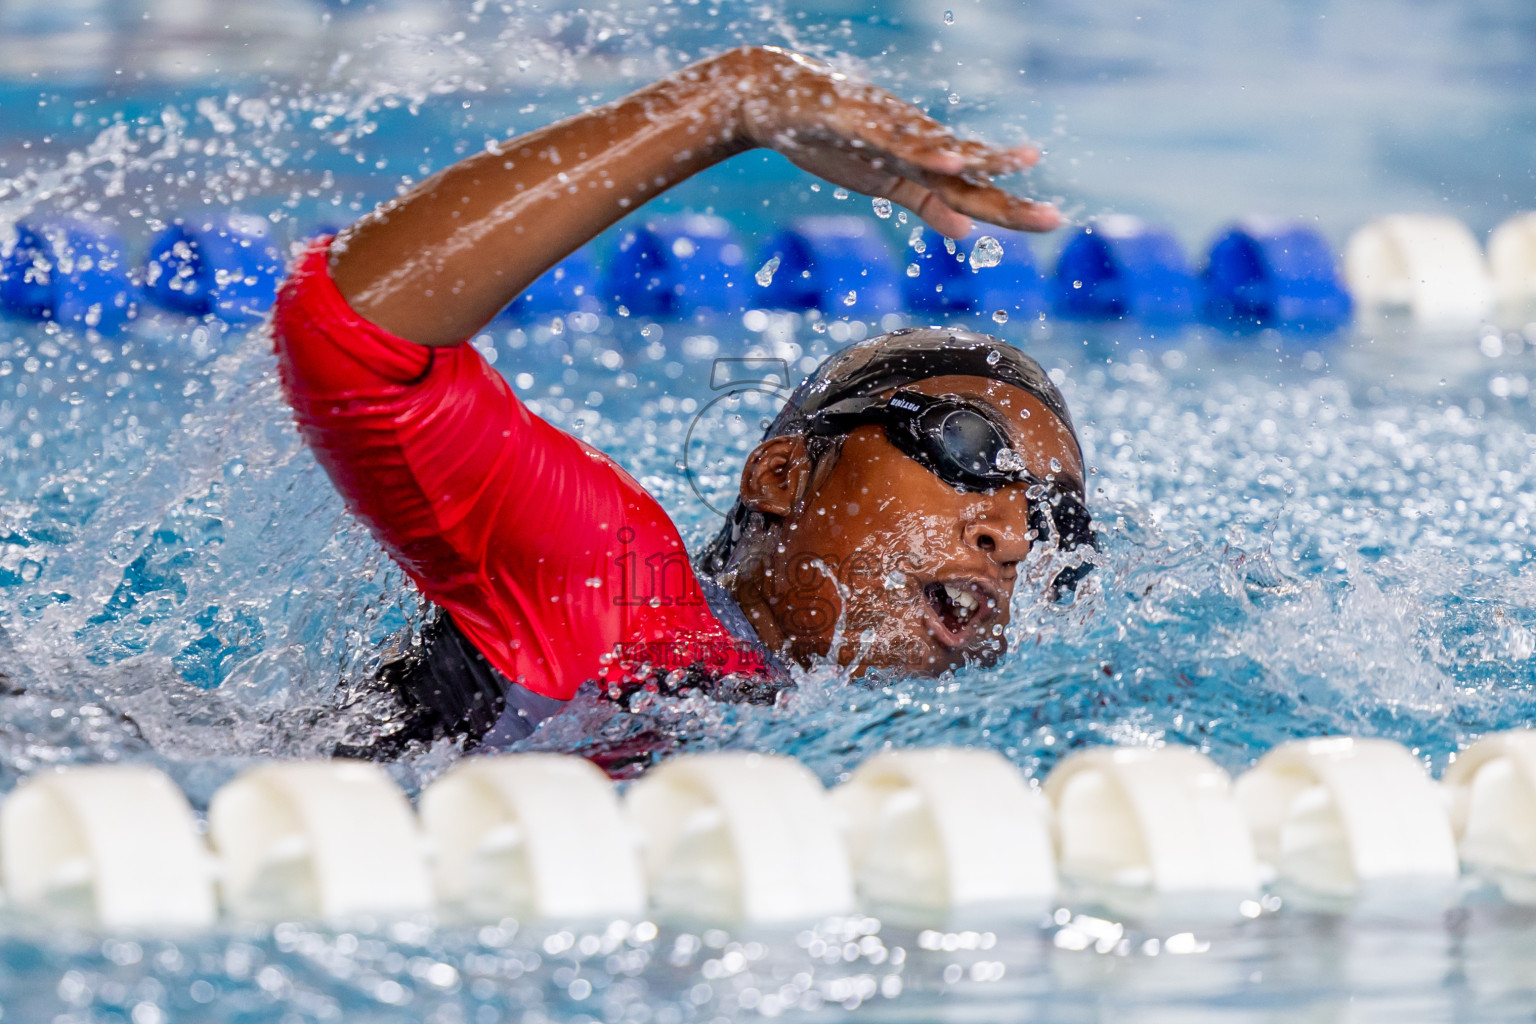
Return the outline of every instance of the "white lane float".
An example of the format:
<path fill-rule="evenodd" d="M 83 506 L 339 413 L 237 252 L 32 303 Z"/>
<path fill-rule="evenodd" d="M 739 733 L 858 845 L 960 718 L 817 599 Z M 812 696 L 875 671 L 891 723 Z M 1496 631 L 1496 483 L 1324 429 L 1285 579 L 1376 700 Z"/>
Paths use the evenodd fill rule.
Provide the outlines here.
<path fill-rule="evenodd" d="M 833 806 L 840 813 L 859 891 L 867 905 L 908 907 L 933 912 L 982 907 L 1037 905 L 1054 897 L 1057 887 L 1048 808 L 1040 795 L 1031 790 L 1017 768 L 995 752 L 977 749 L 937 748 L 888 752 L 870 758 L 830 794 Z"/>
<path fill-rule="evenodd" d="M 1425 326 L 1451 328 L 1477 323 L 1490 312 L 1493 302 L 1493 285 L 1478 242 L 1467 227 L 1454 217 L 1423 214 L 1402 214 L 1385 217 L 1359 228 L 1348 242 L 1345 253 L 1345 275 L 1351 295 L 1361 309 L 1389 310 L 1404 309 Z"/>
<path fill-rule="evenodd" d="M 1461 859 L 1468 867 L 1494 878 L 1507 899 L 1524 904 L 1536 903 L 1536 730 L 1518 730 L 1488 735 L 1461 753 L 1445 772 L 1442 784 L 1449 798 L 1452 825 L 1458 840 Z"/>
<path fill-rule="evenodd" d="M 1496 297 L 1501 305 L 1519 311 L 1536 303 L 1536 212 L 1527 212 L 1513 216 L 1498 226 L 1491 234 L 1488 245 L 1488 257 Z"/>
<path fill-rule="evenodd" d="M 1317 894 L 1348 898 L 1382 882 L 1412 882 L 1404 894 L 1453 885 L 1460 874 L 1455 844 L 1445 807 L 1423 764 L 1402 746 L 1389 740 L 1334 737 L 1288 742 L 1271 750 L 1236 781 L 1236 794 L 1253 831 L 1256 850 L 1276 878 Z"/>
<path fill-rule="evenodd" d="M 851 911 L 855 901 L 848 855 L 823 788 L 813 774 L 796 759 L 736 752 L 677 757 L 655 768 L 633 784 L 626 795 L 626 812 L 641 836 L 644 863 L 652 905 L 663 914 L 702 920 L 736 920 L 763 923 L 799 922 Z"/>
<path fill-rule="evenodd" d="M 1062 760 L 1045 780 L 1044 791 L 1054 804 L 1059 869 L 1064 877 L 1089 885 L 1150 892 L 1159 895 L 1250 895 L 1259 889 L 1259 873 L 1251 837 L 1236 802 L 1228 774 L 1201 752 L 1189 747 L 1171 746 L 1159 748 L 1099 747 L 1079 751 Z"/>
<path fill-rule="evenodd" d="M 634 832 L 623 816 L 616 790 L 599 768 L 579 757 L 550 754 L 520 754 L 467 758 L 426 789 L 419 800 L 420 819 L 434 849 L 438 901 L 478 916 L 531 915 L 569 920 L 600 918 L 636 918 L 645 912 L 646 894 Z"/>
<path fill-rule="evenodd" d="M 275 763 L 247 771 L 216 792 L 209 807 L 209 837 L 222 863 L 222 890 L 226 907 L 237 916 L 265 920 L 289 915 L 336 920 L 365 915 L 400 917 L 432 909 L 432 883 L 415 817 L 404 794 L 381 768 L 371 763 L 341 760 Z"/>
<path fill-rule="evenodd" d="M 179 930 L 211 926 L 217 915 L 212 864 L 187 801 L 175 784 L 158 770 L 136 766 L 90 766 L 35 775 L 19 784 L 0 806 L 0 857 L 6 893 L 15 905 L 28 910 L 91 919 L 105 927 L 119 929 Z"/>

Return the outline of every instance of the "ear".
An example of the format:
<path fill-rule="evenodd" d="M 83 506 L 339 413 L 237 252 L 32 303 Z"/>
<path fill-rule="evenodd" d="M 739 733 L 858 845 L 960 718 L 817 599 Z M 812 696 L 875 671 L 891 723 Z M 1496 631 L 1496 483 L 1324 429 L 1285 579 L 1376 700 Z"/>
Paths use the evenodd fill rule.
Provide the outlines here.
<path fill-rule="evenodd" d="M 798 436 L 780 436 L 763 441 L 748 456 L 742 475 L 740 490 L 743 504 L 753 511 L 782 517 L 791 514 L 807 494 L 813 466 L 803 438 Z"/>

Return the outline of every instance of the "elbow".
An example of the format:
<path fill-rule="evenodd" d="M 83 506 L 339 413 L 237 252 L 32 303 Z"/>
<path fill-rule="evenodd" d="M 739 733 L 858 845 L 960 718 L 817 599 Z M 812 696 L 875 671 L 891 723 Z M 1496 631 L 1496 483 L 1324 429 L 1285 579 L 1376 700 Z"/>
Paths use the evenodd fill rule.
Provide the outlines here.
<path fill-rule="evenodd" d="M 737 78 L 745 79 L 791 65 L 805 58 L 791 50 L 771 45 L 743 45 L 724 52 L 712 60 L 716 66 Z"/>

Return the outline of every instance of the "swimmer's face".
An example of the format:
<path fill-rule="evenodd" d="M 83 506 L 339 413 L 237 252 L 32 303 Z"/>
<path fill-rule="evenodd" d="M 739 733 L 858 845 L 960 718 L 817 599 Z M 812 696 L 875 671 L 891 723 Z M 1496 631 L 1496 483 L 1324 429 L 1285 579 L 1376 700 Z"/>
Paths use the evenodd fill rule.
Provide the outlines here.
<path fill-rule="evenodd" d="M 842 665 L 932 675 L 968 662 L 992 663 L 1003 653 L 1011 599 L 1031 543 L 1028 484 L 1016 483 L 987 493 L 961 492 L 891 445 L 880 425 L 865 425 L 847 435 L 839 455 L 811 468 L 800 438 L 772 438 L 754 452 L 743 478 L 743 498 L 750 506 L 782 517 L 752 550 L 752 560 L 735 590 L 764 640 L 802 663 L 833 654 Z M 991 408 L 1008 427 L 1015 447 L 1035 476 L 1070 483 L 1082 480 L 1082 465 L 1068 429 L 1038 399 L 1018 388 L 985 378 L 949 375 L 908 385 L 930 395 L 957 395 Z"/>

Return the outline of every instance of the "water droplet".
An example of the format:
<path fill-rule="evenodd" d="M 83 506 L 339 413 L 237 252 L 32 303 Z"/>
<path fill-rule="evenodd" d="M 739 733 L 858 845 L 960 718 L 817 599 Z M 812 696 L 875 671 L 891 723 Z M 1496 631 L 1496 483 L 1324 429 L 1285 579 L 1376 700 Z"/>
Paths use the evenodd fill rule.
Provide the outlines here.
<path fill-rule="evenodd" d="M 954 22 L 954 14 L 952 10 L 945 10 L 943 17 L 943 21 L 945 25 L 952 25 Z"/>
<path fill-rule="evenodd" d="M 1059 473 L 1062 469 L 1062 465 L 1057 457 L 1052 457 L 1049 461 L 1049 466 L 1052 473 Z"/>
<path fill-rule="evenodd" d="M 993 348 L 988 354 L 985 361 L 990 366 L 996 366 L 1001 360 L 1001 352 Z M 1003 318 L 1006 319 L 1006 314 Z"/>
<path fill-rule="evenodd" d="M 957 93 L 949 93 L 947 99 L 950 105 L 958 105 L 960 101 L 960 97 Z"/>
<path fill-rule="evenodd" d="M 755 274 L 755 279 L 758 285 L 766 287 L 772 282 L 775 273 L 780 266 L 781 260 L 779 256 L 775 255 L 768 260 Z"/>
<path fill-rule="evenodd" d="M 946 237 L 943 240 L 946 251 L 953 256 L 956 252 L 956 244 L 953 239 Z"/>
<path fill-rule="evenodd" d="M 877 197 L 872 200 L 872 205 L 875 215 L 881 219 L 887 219 L 891 217 L 892 213 L 892 205 L 890 200 L 882 197 Z"/>
<path fill-rule="evenodd" d="M 908 277 L 917 277 L 920 272 L 919 264 L 915 263 L 909 263 L 906 269 L 906 273 Z"/>
<path fill-rule="evenodd" d="M 844 297 L 842 301 L 845 306 L 852 306 L 856 304 L 857 300 L 857 292 L 854 290 L 850 290 Z"/>
<path fill-rule="evenodd" d="M 1027 470 L 1027 464 L 1021 455 L 1011 448 L 1002 448 L 994 459 L 994 466 L 1000 471 L 1010 473 L 1023 472 Z"/>
<path fill-rule="evenodd" d="M 1009 317 L 1007 311 L 999 309 L 992 314 L 992 318 L 995 323 L 1004 324 L 1008 322 Z"/>
<path fill-rule="evenodd" d="M 973 271 L 998 265 L 1001 261 L 1003 254 L 1003 248 L 998 239 L 989 235 L 985 235 L 977 240 L 969 256 L 969 264 Z"/>
<path fill-rule="evenodd" d="M 1084 283 L 1080 280 L 1074 280 L 1072 283 L 1072 287 L 1075 289 L 1081 289 Z"/>
<path fill-rule="evenodd" d="M 839 187 L 834 189 L 833 194 L 834 198 L 838 200 L 847 200 L 850 194 L 848 190 L 844 188 Z"/>

